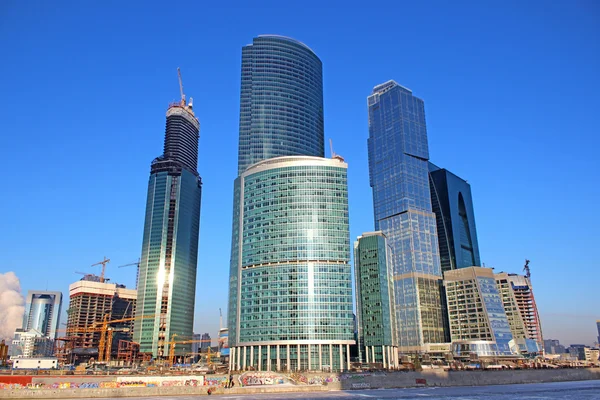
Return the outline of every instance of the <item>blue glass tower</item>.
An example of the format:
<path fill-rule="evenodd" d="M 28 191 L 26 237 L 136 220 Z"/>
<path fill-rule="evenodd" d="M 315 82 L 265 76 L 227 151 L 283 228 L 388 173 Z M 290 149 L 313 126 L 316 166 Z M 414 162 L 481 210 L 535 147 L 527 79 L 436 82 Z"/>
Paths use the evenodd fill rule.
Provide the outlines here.
<path fill-rule="evenodd" d="M 238 170 L 238 176 L 249 166 L 257 162 L 278 156 L 299 155 L 324 156 L 324 130 L 323 107 L 322 62 L 312 50 L 302 43 L 290 38 L 272 35 L 265 35 L 254 38 L 253 43 L 242 48 L 242 66 L 241 83 Z"/>
<path fill-rule="evenodd" d="M 37 330 L 45 336 L 51 339 L 55 339 L 59 327 L 59 323 L 62 304 L 62 293 L 53 291 L 29 291 L 27 296 L 26 307 L 24 317 L 23 330 L 26 332 L 32 329 Z"/>
<path fill-rule="evenodd" d="M 369 123 L 369 133 L 368 146 L 370 183 L 373 193 L 375 229 L 383 231 L 392 250 L 392 260 L 396 308 L 395 306 L 399 349 L 403 352 L 416 352 L 427 351 L 427 344 L 447 342 L 442 306 L 441 289 L 442 285 L 435 215 L 432 211 L 428 173 L 428 144 L 423 100 L 413 96 L 412 92 L 392 80 L 375 87 L 368 99 Z"/>
<path fill-rule="evenodd" d="M 192 103 L 187 104 L 183 95 L 180 103 L 172 104 L 167 111 L 166 130 L 163 155 L 152 161 L 148 190 L 141 259 L 138 281 L 138 297 L 135 317 L 146 317 L 135 321 L 134 341 L 140 343 L 140 352 L 150 352 L 156 357 L 166 357 L 169 353 L 168 342 L 174 335 L 191 338 L 193 334 L 193 327 L 198 247 L 201 192 L 201 180 L 197 171 L 199 131 L 199 122 L 192 109 Z M 175 354 L 182 355 L 191 351 L 191 344 L 177 344 Z"/>
<path fill-rule="evenodd" d="M 480 266 L 480 259 L 470 185 L 464 180 L 445 169 L 440 168 L 429 162 L 430 189 L 433 209 L 436 216 L 441 265 L 443 272 L 459 268 L 464 268 L 474 266 Z"/>

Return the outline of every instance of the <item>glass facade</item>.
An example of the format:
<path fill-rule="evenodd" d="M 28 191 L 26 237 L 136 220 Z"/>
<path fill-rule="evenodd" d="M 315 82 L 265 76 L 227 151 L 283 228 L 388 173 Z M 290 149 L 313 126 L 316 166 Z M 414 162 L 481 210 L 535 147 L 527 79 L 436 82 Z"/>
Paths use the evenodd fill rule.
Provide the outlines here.
<path fill-rule="evenodd" d="M 199 124 L 190 106 L 183 104 L 168 107 L 164 153 L 152 162 L 148 191 L 140 268 L 138 280 L 138 303 L 135 316 L 152 316 L 154 317 L 135 320 L 134 341 L 140 343 L 140 352 L 150 352 L 156 357 L 168 356 L 168 342 L 174 334 L 183 337 L 193 337 L 193 327 L 199 229 L 201 191 L 201 181 L 197 171 Z M 175 353 L 180 356 L 191 351 L 191 344 L 177 344 Z"/>
<path fill-rule="evenodd" d="M 384 354 L 388 348 L 392 349 L 392 354 L 397 355 L 397 337 L 394 307 L 394 291 L 392 270 L 389 262 L 391 255 L 391 251 L 387 245 L 385 235 L 380 232 L 364 233 L 354 244 L 354 256 L 357 312 L 359 347 L 359 358 L 364 362 L 374 362 L 387 364 Z M 391 365 L 395 365 L 395 356 L 387 358 Z"/>
<path fill-rule="evenodd" d="M 234 215 L 238 217 L 237 242 L 233 244 L 233 248 L 230 283 L 229 336 L 233 369 L 243 369 L 249 366 L 261 369 L 343 369 L 349 355 L 349 345 L 354 343 L 351 277 L 346 164 L 342 160 L 298 156 L 269 159 L 250 167 L 237 180 L 240 201 Z"/>
<path fill-rule="evenodd" d="M 464 180 L 445 169 L 442 169 L 429 162 L 429 173 L 431 197 L 433 210 L 436 216 L 441 265 L 442 271 L 481 265 L 479 253 L 472 198 L 470 185 Z"/>
<path fill-rule="evenodd" d="M 435 215 L 432 211 L 428 173 L 428 146 L 423 100 L 413 96 L 411 91 L 392 81 L 374 87 L 372 95 L 368 97 L 369 127 L 368 149 L 370 183 L 373 193 L 375 229 L 384 233 L 392 250 L 392 262 L 394 277 L 398 341 L 401 352 L 424 351 L 426 343 L 441 343 L 447 341 L 443 303 L 441 295 L 441 272 Z"/>
<path fill-rule="evenodd" d="M 491 354 L 476 353 L 480 355 L 508 355 L 512 354 L 510 343 L 513 337 L 507 317 L 492 269 L 477 267 L 469 267 L 444 272 L 444 284 L 448 310 L 451 339 L 456 351 L 463 352 L 467 351 L 467 344 L 478 343 L 485 343 L 489 348 Z M 458 342 L 461 346 L 455 347 Z"/>
<path fill-rule="evenodd" d="M 29 291 L 27 296 L 26 307 L 24 315 L 23 328 L 26 332 L 33 329 L 41 333 L 42 335 L 51 339 L 55 339 L 57 331 L 59 327 L 59 323 L 62 304 L 62 293 L 51 291 Z"/>
<path fill-rule="evenodd" d="M 253 43 L 242 48 L 242 61 L 238 163 L 238 175 L 251 165 L 265 159 L 281 156 L 298 155 L 324 157 L 324 130 L 323 107 L 322 64 L 320 60 L 311 49 L 296 40 L 280 36 L 267 35 L 254 38 Z"/>

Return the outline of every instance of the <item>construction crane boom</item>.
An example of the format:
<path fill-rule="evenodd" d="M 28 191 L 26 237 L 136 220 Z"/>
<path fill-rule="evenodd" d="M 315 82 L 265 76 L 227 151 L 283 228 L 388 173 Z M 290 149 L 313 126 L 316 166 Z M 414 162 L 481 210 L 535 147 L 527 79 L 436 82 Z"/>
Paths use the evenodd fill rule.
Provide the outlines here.
<path fill-rule="evenodd" d="M 93 266 L 102 265 L 102 268 L 100 278 L 100 280 L 103 284 L 105 281 L 105 275 L 106 263 L 107 265 L 110 261 L 110 259 L 107 259 L 105 256 L 103 260 L 97 263 L 90 265 Z"/>
<path fill-rule="evenodd" d="M 134 321 L 140 319 L 145 319 L 154 318 L 156 315 L 145 315 L 134 317 L 123 318 L 114 320 L 109 320 L 109 314 L 105 314 L 103 322 L 96 322 L 96 328 L 100 333 L 100 340 L 98 350 L 98 361 L 109 361 L 112 347 L 112 335 L 113 329 L 109 329 L 111 324 Z"/>
<path fill-rule="evenodd" d="M 179 85 L 180 89 L 181 101 L 181 105 L 184 106 L 186 105 L 185 95 L 184 93 L 180 68 L 178 67 L 177 69 L 178 73 Z"/>
<path fill-rule="evenodd" d="M 136 290 L 137 288 L 138 281 L 139 279 L 139 275 L 140 269 L 141 259 L 137 259 L 139 260 L 136 262 L 131 263 L 119 266 L 117 267 L 120 268 L 131 266 L 137 266 L 136 281 Z"/>

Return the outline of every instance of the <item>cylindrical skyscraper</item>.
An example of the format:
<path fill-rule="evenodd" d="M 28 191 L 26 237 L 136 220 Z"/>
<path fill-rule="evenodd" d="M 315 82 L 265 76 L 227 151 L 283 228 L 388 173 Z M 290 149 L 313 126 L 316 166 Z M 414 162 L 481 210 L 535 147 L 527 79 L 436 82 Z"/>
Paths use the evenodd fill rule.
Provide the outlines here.
<path fill-rule="evenodd" d="M 347 188 L 347 164 L 338 158 L 330 159 L 316 157 L 292 156 L 269 159 L 249 167 L 240 177 L 241 196 L 244 200 L 238 211 L 241 234 L 237 245 L 238 253 L 237 278 L 240 283 L 230 301 L 237 301 L 237 313 L 230 316 L 230 331 L 235 330 L 236 337 L 235 346 L 230 348 L 231 368 L 235 370 L 254 368 L 260 370 L 336 370 L 349 369 L 349 345 L 354 344 Z"/>
<path fill-rule="evenodd" d="M 192 337 L 193 329 L 201 192 L 201 180 L 197 171 L 199 128 L 199 122 L 193 112 L 191 103 L 187 104 L 183 95 L 181 102 L 170 106 L 167 111 L 166 129 L 163 155 L 152 161 L 148 192 L 141 261 L 138 280 L 138 298 L 133 341 L 140 343 L 140 352 L 150 352 L 156 357 L 166 357 L 169 353 L 168 343 L 173 336 Z M 176 355 L 182 355 L 191 351 L 191 344 L 179 344 L 176 348 Z"/>

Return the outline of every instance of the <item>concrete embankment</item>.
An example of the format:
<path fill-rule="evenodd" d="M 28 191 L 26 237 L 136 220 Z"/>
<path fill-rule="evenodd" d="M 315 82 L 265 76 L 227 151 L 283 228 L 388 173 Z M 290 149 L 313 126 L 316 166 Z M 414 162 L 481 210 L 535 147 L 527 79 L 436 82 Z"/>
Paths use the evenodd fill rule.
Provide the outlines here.
<path fill-rule="evenodd" d="M 506 384 L 541 383 L 550 382 L 592 380 L 600 380 L 600 368 L 579 369 L 510 370 L 492 371 L 449 371 L 433 370 L 418 372 L 371 373 L 357 374 L 306 374 L 301 376 L 308 382 L 327 382 L 323 384 L 269 385 L 242 387 L 237 386 L 231 389 L 215 388 L 214 394 L 243 394 L 266 393 L 307 392 L 341 390 L 414 387 L 419 386 L 476 386 Z M 0 398 L 24 399 L 28 398 L 47 399 L 136 397 L 190 395 L 205 395 L 209 386 L 172 386 L 167 387 L 78 388 L 74 389 L 8 389 L 0 390 Z"/>

